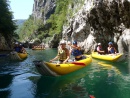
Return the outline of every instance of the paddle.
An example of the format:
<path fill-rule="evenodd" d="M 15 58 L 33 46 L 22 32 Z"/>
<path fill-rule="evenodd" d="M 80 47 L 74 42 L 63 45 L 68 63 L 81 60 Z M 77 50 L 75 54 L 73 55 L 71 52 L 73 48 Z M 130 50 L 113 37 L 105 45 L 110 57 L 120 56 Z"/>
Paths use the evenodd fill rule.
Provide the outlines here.
<path fill-rule="evenodd" d="M 71 64 L 79 65 L 84 66 L 85 66 L 85 64 L 81 62 L 72 62 Z"/>
<path fill-rule="evenodd" d="M 6 57 L 10 54 L 0 54 L 0 57 Z"/>

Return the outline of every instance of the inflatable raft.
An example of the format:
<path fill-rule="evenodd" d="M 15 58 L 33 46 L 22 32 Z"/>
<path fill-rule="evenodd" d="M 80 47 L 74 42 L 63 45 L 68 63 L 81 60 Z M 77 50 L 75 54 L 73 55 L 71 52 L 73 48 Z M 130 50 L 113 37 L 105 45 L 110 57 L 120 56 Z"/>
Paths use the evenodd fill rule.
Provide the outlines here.
<path fill-rule="evenodd" d="M 99 52 L 92 52 L 91 56 L 94 58 L 108 61 L 116 62 L 123 54 L 117 53 L 119 54 L 106 54 L 102 55 L 97 53 Z"/>
<path fill-rule="evenodd" d="M 10 53 L 10 58 L 13 60 L 25 60 L 23 59 L 27 58 L 28 54 L 26 53 L 18 53 L 13 51 L 13 52 Z"/>
<path fill-rule="evenodd" d="M 68 74 L 75 71 L 85 67 L 89 65 L 92 61 L 92 60 L 91 56 L 85 55 L 84 56 L 85 58 L 84 59 L 79 61 L 69 62 L 65 64 L 60 64 L 52 63 L 41 61 L 34 61 L 34 63 L 38 71 L 41 75 L 52 76 L 58 76 Z"/>

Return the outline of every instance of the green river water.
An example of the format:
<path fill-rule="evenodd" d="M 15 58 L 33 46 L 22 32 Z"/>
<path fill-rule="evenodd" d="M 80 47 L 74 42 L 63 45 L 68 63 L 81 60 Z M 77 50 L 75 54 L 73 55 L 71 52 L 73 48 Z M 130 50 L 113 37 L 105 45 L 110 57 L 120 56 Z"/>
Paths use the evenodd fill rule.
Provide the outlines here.
<path fill-rule="evenodd" d="M 0 98 L 88 98 L 88 94 L 91 95 L 95 96 L 95 98 L 130 98 L 130 64 L 128 59 L 121 62 L 117 62 L 113 63 L 114 62 L 109 62 L 93 59 L 91 64 L 82 69 L 66 75 L 57 77 L 53 77 L 41 76 L 38 72 L 33 63 L 34 60 L 41 60 L 48 61 L 56 55 L 57 51 L 57 49 L 36 50 L 27 49 L 28 54 L 29 52 L 28 58 L 23 61 L 20 62 L 16 61 L 11 61 L 9 57 L 0 57 Z"/>

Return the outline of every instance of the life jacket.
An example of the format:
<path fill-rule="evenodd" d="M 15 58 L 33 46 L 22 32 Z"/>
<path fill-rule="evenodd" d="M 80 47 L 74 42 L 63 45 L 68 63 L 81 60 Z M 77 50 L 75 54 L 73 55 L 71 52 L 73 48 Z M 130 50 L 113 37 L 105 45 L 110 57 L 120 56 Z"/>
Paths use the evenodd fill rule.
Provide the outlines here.
<path fill-rule="evenodd" d="M 14 47 L 14 49 L 16 52 L 20 52 L 21 51 L 21 47 Z"/>
<path fill-rule="evenodd" d="M 112 47 L 110 51 L 111 55 L 113 53 L 115 53 L 115 51 L 113 47 Z"/>
<path fill-rule="evenodd" d="M 82 55 L 81 51 L 77 49 L 73 49 L 72 51 L 72 55 L 75 56 L 77 56 Z"/>
<path fill-rule="evenodd" d="M 65 60 L 67 57 L 67 51 L 66 47 L 63 51 L 63 49 L 59 49 L 58 52 L 59 61 L 60 60 Z"/>

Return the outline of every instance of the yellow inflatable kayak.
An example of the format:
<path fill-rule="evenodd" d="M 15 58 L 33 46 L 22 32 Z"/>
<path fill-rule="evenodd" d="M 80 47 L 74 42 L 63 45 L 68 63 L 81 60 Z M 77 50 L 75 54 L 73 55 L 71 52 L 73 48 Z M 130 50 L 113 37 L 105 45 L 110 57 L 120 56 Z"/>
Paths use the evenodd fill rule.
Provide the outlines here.
<path fill-rule="evenodd" d="M 26 53 L 18 53 L 14 51 L 10 53 L 10 56 L 12 60 L 22 60 L 26 58 L 27 58 L 28 54 Z"/>
<path fill-rule="evenodd" d="M 34 63 L 38 71 L 41 75 L 55 76 L 64 75 L 70 73 L 85 67 L 89 65 L 92 61 L 92 60 L 91 56 L 85 55 L 84 54 L 85 59 L 78 61 L 71 62 L 64 64 L 59 64 L 46 62 L 40 61 L 34 61 Z"/>
<path fill-rule="evenodd" d="M 118 60 L 123 54 L 117 53 L 119 54 L 108 54 L 102 55 L 97 53 L 99 52 L 92 52 L 91 56 L 94 58 L 100 59 L 103 60 L 110 61 L 114 62 Z"/>
<path fill-rule="evenodd" d="M 18 53 L 18 56 L 22 59 L 23 59 L 27 58 L 28 54 L 26 53 Z"/>

